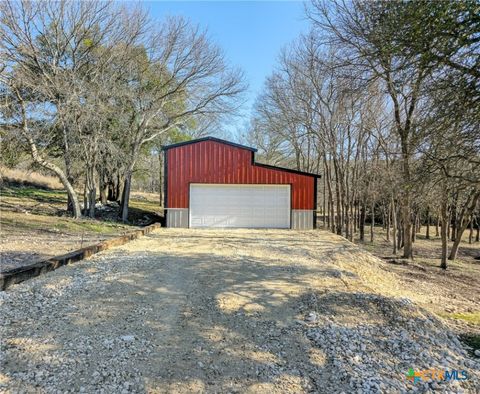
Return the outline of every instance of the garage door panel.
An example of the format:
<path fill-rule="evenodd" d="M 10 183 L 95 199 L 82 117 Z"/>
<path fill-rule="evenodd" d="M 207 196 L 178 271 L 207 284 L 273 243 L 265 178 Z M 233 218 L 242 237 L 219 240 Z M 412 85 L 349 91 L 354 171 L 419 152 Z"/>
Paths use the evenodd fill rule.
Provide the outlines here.
<path fill-rule="evenodd" d="M 229 185 L 207 184 L 190 184 L 190 227 L 229 227 L 252 228 L 290 228 L 290 185 Z"/>

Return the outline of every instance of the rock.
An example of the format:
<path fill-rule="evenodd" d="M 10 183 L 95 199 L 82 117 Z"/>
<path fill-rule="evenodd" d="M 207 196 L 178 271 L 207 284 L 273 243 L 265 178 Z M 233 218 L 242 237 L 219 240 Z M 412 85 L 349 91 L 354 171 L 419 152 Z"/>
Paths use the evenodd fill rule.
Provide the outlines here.
<path fill-rule="evenodd" d="M 376 393 L 385 392 L 387 388 L 395 388 L 393 392 L 416 392 L 441 391 L 444 387 L 436 381 L 409 387 L 407 379 L 391 378 L 393 376 L 403 376 L 408 373 L 408 365 L 416 365 L 420 369 L 427 369 L 434 365 L 440 365 L 442 361 L 448 362 L 450 368 L 456 365 L 463 365 L 473 370 L 477 362 L 467 358 L 460 343 L 457 344 L 457 340 L 440 321 L 429 317 L 419 319 L 411 317 L 411 313 L 418 313 L 415 305 L 404 300 L 398 301 L 378 296 L 368 296 L 358 293 L 355 298 L 358 307 L 368 311 L 373 301 L 391 324 L 385 323 L 380 325 L 364 324 L 360 321 L 355 325 L 346 326 L 335 322 L 335 315 L 329 322 L 321 321 L 319 326 L 308 326 L 304 328 L 307 337 L 316 347 L 320 348 L 335 370 L 341 370 L 340 379 L 349 383 L 352 392 Z M 405 305 L 409 307 L 408 314 L 404 313 Z M 382 373 L 373 375 L 371 371 L 382 371 Z M 342 320 L 342 315 L 336 318 Z"/>
<path fill-rule="evenodd" d="M 478 349 L 474 351 L 475 356 L 480 357 L 480 349 Z"/>
<path fill-rule="evenodd" d="M 310 312 L 305 319 L 305 321 L 310 322 L 308 323 L 313 323 L 317 321 L 318 320 L 318 316 L 317 316 L 316 312 Z"/>
<path fill-rule="evenodd" d="M 121 340 L 128 343 L 129 342 L 133 342 L 135 339 L 136 338 L 132 335 L 124 335 L 120 337 Z"/>

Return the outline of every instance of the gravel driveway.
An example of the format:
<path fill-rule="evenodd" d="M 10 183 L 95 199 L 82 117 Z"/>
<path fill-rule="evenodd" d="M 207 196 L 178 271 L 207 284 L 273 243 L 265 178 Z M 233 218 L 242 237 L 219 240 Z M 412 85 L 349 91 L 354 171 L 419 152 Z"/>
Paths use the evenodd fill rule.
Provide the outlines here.
<path fill-rule="evenodd" d="M 161 229 L 136 241 L 16 286 L 0 294 L 1 338 L 0 391 L 15 392 L 163 393 L 218 392 L 284 393 L 317 392 L 323 393 L 421 392 L 478 392 L 480 363 L 463 349 L 455 336 L 438 320 L 406 299 L 391 299 L 372 291 L 361 277 L 369 274 L 364 267 L 377 264 L 372 257 L 340 237 L 321 231 L 255 230 L 207 230 Z M 467 370 L 468 380 L 462 381 L 411 383 L 405 376 L 409 369 L 433 368 Z"/>

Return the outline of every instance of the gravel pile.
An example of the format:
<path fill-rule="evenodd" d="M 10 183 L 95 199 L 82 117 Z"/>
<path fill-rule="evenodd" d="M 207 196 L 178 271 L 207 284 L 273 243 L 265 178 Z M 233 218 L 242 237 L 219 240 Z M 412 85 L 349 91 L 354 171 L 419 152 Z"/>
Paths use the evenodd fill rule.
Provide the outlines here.
<path fill-rule="evenodd" d="M 69 392 L 102 393 L 123 393 L 142 392 L 143 381 L 142 372 L 132 361 L 147 356 L 152 352 L 152 345 L 149 340 L 137 338 L 122 327 L 114 327 L 110 330 L 100 330 L 95 327 L 89 328 L 88 315 L 92 316 L 92 322 L 95 314 L 95 305 L 82 305 L 81 311 L 75 300 L 89 292 L 102 294 L 110 282 L 116 280 L 120 270 L 128 269 L 130 263 L 116 255 L 114 259 L 95 258 L 101 264 L 91 269 L 88 261 L 67 267 L 69 274 L 67 278 L 63 268 L 46 276 L 16 285 L 10 291 L 0 292 L 0 312 L 2 319 L 0 326 L 0 362 L 3 377 L 0 381 L 0 392 L 32 392 L 65 393 Z M 146 311 L 139 307 L 136 312 L 139 316 Z M 82 319 L 82 324 L 73 324 L 76 319 Z M 116 333 L 118 328 L 126 334 Z"/>
<path fill-rule="evenodd" d="M 423 393 L 428 392 L 457 393 L 480 393 L 480 359 L 472 359 L 454 334 L 440 321 L 424 311 L 420 310 L 407 299 L 396 300 L 375 295 L 358 293 L 354 294 L 343 294 L 323 297 L 315 301 L 320 307 L 306 315 L 305 320 L 307 324 L 305 333 L 313 345 L 325 353 L 328 366 L 333 373 L 326 383 L 325 391 L 352 393 Z M 457 380 L 443 381 L 435 379 L 412 384 L 406 377 L 410 367 L 417 371 L 429 369 L 467 371 L 468 379 L 463 381 Z M 341 314 L 334 314 L 328 307 L 348 303 L 351 310 L 350 321 L 345 322 Z M 370 319 L 376 314 L 376 322 L 362 322 Z"/>

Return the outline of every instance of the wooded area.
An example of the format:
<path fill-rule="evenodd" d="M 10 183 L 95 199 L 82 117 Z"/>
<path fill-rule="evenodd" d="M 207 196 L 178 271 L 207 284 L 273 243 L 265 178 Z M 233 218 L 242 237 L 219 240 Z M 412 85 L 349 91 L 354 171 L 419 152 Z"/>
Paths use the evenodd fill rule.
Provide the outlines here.
<path fill-rule="evenodd" d="M 480 241 L 480 2 L 469 0 L 455 2 L 423 1 L 404 2 L 324 1 L 315 0 L 305 8 L 312 29 L 282 51 L 276 70 L 266 82 L 264 91 L 257 100 L 246 139 L 255 146 L 261 147 L 265 160 L 272 164 L 288 164 L 298 169 L 323 174 L 319 186 L 319 218 L 324 227 L 351 240 L 358 234 L 361 241 L 366 239 L 366 222 L 370 223 L 370 238 L 373 242 L 375 224 L 384 224 L 394 253 L 402 252 L 403 258 L 412 258 L 414 240 L 421 225 L 427 226 L 427 239 L 433 230 L 442 237 L 441 267 L 447 268 L 447 259 L 454 260 L 463 234 L 469 227 L 469 243 Z M 451 251 L 447 251 L 448 239 L 454 241 Z"/>
<path fill-rule="evenodd" d="M 0 3 L 0 71 L 2 154 L 3 164 L 12 166 L 21 159 L 21 151 L 28 151 L 37 165 L 55 174 L 61 181 L 69 197 L 69 209 L 76 218 L 82 215 L 94 217 L 98 189 L 102 204 L 109 200 L 121 202 L 120 217 L 126 223 L 133 174 L 140 159 L 155 156 L 161 160 L 159 152 L 161 143 L 200 133 L 236 109 L 238 98 L 245 88 L 242 72 L 229 66 L 221 50 L 210 41 L 205 31 L 181 18 L 170 18 L 160 21 L 152 20 L 145 10 L 111 2 L 29 1 L 6 1 Z M 76 188 L 83 186 L 83 212 Z"/>

